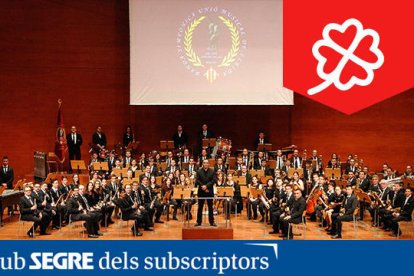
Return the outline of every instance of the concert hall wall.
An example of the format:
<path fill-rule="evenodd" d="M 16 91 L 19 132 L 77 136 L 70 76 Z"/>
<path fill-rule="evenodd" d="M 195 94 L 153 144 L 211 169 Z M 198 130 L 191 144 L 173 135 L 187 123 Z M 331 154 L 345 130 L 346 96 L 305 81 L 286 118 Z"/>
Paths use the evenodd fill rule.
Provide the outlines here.
<path fill-rule="evenodd" d="M 189 132 L 191 145 L 196 142 L 196 135 L 203 123 L 207 123 L 216 135 L 232 139 L 235 150 L 244 146 L 251 148 L 258 132 L 263 129 L 276 147 L 294 144 L 307 149 L 317 148 L 325 159 L 334 150 L 344 157 L 347 152 L 355 152 L 376 170 L 385 159 L 399 170 L 413 159 L 412 134 L 413 119 L 411 107 L 414 103 L 413 90 L 409 91 L 354 115 L 347 116 L 300 96 L 295 96 L 295 106 L 254 106 L 250 107 L 236 106 L 129 106 L 129 56 L 128 1 L 101 1 L 97 0 L 49 1 L 26 0 L 24 1 L 0 1 L 0 108 L 0 155 L 8 155 L 16 176 L 22 176 L 33 171 L 33 151 L 53 151 L 55 138 L 57 110 L 57 99 L 61 98 L 66 131 L 75 124 L 85 140 L 82 149 L 83 159 L 88 160 L 88 143 L 97 125 L 102 125 L 108 137 L 108 144 L 112 145 L 120 141 L 126 125 L 131 124 L 136 131 L 137 140 L 141 141 L 140 149 L 146 152 L 158 146 L 160 139 L 169 139 L 179 123 Z"/>

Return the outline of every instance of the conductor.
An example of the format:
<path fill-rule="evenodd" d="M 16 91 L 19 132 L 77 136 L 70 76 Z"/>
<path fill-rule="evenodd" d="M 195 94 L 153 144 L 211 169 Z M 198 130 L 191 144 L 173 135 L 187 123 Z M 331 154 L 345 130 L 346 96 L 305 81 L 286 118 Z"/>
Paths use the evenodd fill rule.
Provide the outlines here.
<path fill-rule="evenodd" d="M 207 201 L 208 209 L 209 222 L 211 226 L 217 226 L 214 221 L 213 210 L 213 198 L 214 194 L 213 187 L 216 182 L 216 178 L 214 170 L 215 169 L 209 168 L 209 164 L 208 160 L 204 160 L 202 164 L 202 168 L 197 171 L 196 176 L 196 180 L 195 185 L 198 189 L 198 203 L 197 222 L 194 226 L 201 226 L 202 220 L 202 216 L 203 208 L 205 201 Z M 203 199 L 206 197 L 210 197 L 210 199 Z"/>

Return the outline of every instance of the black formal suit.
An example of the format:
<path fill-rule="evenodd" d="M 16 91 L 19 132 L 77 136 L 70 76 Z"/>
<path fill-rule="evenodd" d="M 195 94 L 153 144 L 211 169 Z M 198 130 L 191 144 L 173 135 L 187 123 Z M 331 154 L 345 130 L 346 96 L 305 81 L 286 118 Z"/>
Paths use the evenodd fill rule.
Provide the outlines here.
<path fill-rule="evenodd" d="M 4 183 L 8 184 L 7 185 L 7 189 L 13 189 L 13 184 L 12 186 L 14 179 L 14 172 L 13 168 L 9 166 L 5 167 L 1 166 L 0 169 L 0 185 Z"/>
<path fill-rule="evenodd" d="M 142 225 L 144 216 L 141 213 L 141 212 L 131 207 L 134 205 L 134 199 L 132 198 L 132 194 L 130 195 L 126 194 L 124 198 L 120 198 L 120 199 L 116 201 L 117 205 L 121 210 L 122 214 L 122 220 L 126 221 L 129 220 L 134 220 L 134 226 L 131 230 L 133 231 L 134 235 L 138 235 L 140 226 Z"/>
<path fill-rule="evenodd" d="M 274 174 L 273 168 L 272 170 L 269 166 L 264 167 L 266 168 L 261 167 L 260 169 L 259 167 L 259 170 L 263 170 L 264 171 L 264 175 L 267 176 L 273 176 Z"/>
<path fill-rule="evenodd" d="M 254 163 L 254 168 L 255 170 L 259 170 L 261 167 L 261 162 L 266 159 L 262 158 L 263 159 L 255 158 Z"/>
<path fill-rule="evenodd" d="M 34 205 L 35 203 L 32 197 L 27 198 L 25 194 L 24 196 L 20 198 L 19 203 L 19 208 L 21 216 L 21 220 L 26 221 L 33 221 L 34 225 L 28 232 L 28 234 L 33 231 L 33 227 L 34 227 L 34 231 L 39 225 L 40 227 L 40 233 L 42 234 L 46 233 L 46 230 L 50 222 L 50 216 L 47 214 L 37 209 L 33 210 L 31 209 Z M 38 207 L 41 204 L 37 202 L 36 203 Z M 40 218 L 40 213 L 42 214 L 42 218 Z"/>
<path fill-rule="evenodd" d="M 351 179 L 350 177 L 348 180 L 348 184 L 347 185 L 352 187 L 356 186 L 357 182 L 355 177 Z"/>
<path fill-rule="evenodd" d="M 250 184 L 252 181 L 252 175 L 251 177 L 250 173 L 245 173 L 245 175 L 242 171 L 238 171 L 237 174 L 237 176 L 242 176 L 246 177 L 246 184 Z"/>
<path fill-rule="evenodd" d="M 106 148 L 107 142 L 106 135 L 104 133 L 100 133 L 100 136 L 96 131 L 92 136 L 92 142 L 94 145 L 98 145 L 102 146 Z"/>
<path fill-rule="evenodd" d="M 202 144 L 202 140 L 206 138 L 214 138 L 214 135 L 212 131 L 208 130 L 207 130 L 205 134 L 203 131 L 200 131 L 198 135 L 200 143 Z"/>
<path fill-rule="evenodd" d="M 83 142 L 82 136 L 81 135 L 77 133 L 75 134 L 76 138 L 75 140 L 73 139 L 72 134 L 73 133 L 71 133 L 66 136 L 66 137 L 69 153 L 69 159 L 72 160 L 81 160 L 81 152 L 80 148 Z"/>
<path fill-rule="evenodd" d="M 176 134 L 175 132 L 172 138 L 174 142 L 174 146 L 176 149 L 187 145 L 188 143 L 188 139 L 187 135 L 184 131 L 180 133 L 176 132 Z"/>
<path fill-rule="evenodd" d="M 55 212 L 56 210 L 57 215 L 53 217 L 53 226 L 61 226 L 61 221 L 67 221 L 67 210 L 66 206 L 62 206 L 60 202 L 59 204 L 54 207 Z M 50 191 L 50 196 L 54 204 L 58 204 L 57 203 L 62 194 L 59 191 L 59 189 L 54 190 L 53 187 Z"/>
<path fill-rule="evenodd" d="M 307 181 L 311 181 L 313 180 L 312 177 L 313 172 L 311 168 L 304 168 L 304 179 L 305 183 Z M 328 177 L 330 177 L 329 175 Z"/>
<path fill-rule="evenodd" d="M 294 168 L 302 168 L 302 158 L 300 157 L 292 157 L 291 159 L 290 157 L 291 166 Z"/>
<path fill-rule="evenodd" d="M 67 204 L 68 214 L 71 215 L 71 221 L 85 221 L 87 231 L 89 235 L 97 235 L 99 230 L 99 226 L 100 214 L 95 212 L 87 212 L 88 207 L 86 198 L 82 198 L 79 194 L 78 196 L 73 196 L 68 200 Z M 84 210 L 78 210 L 81 205 Z"/>
<path fill-rule="evenodd" d="M 278 233 L 280 229 L 281 224 L 281 219 L 283 219 L 284 211 L 284 209 L 276 208 L 271 214 L 271 218 L 273 225 L 273 229 L 274 233 Z M 282 191 L 275 190 L 278 195 L 279 193 L 279 201 L 291 210 L 294 201 L 293 192 L 289 195 Z"/>
<path fill-rule="evenodd" d="M 390 222 L 392 231 L 396 234 L 400 236 L 402 234 L 401 229 L 398 229 L 398 222 L 403 221 L 411 221 L 412 219 L 412 213 L 414 209 L 414 199 L 412 195 L 408 198 L 406 197 L 403 204 L 400 213 L 401 214 L 397 217 L 393 217 Z"/>
<path fill-rule="evenodd" d="M 210 168 L 206 169 L 202 168 L 197 171 L 195 186 L 198 188 L 198 198 L 207 197 L 213 197 L 214 193 L 213 189 L 216 182 L 216 175 L 214 169 Z M 209 223 L 214 225 L 213 204 L 213 199 L 198 199 L 198 207 L 197 220 L 197 224 L 202 224 L 202 216 L 203 208 L 205 201 L 207 201 L 209 217 Z M 202 186 L 206 186 L 205 190 L 202 189 Z"/>
<path fill-rule="evenodd" d="M 333 226 L 332 231 L 336 232 L 336 233 L 340 238 L 342 235 L 342 222 L 345 221 L 352 221 L 353 219 L 353 215 L 355 210 L 358 206 L 358 200 L 354 194 L 353 193 L 350 197 L 346 196 L 345 199 L 344 203 L 345 213 L 344 215 L 340 215 L 339 213 L 333 213 L 332 216 L 332 224 Z"/>
<path fill-rule="evenodd" d="M 189 164 L 187 169 L 190 175 L 193 175 L 195 171 L 196 173 L 198 169 L 198 166 L 195 164 L 191 166 L 191 164 L 190 166 Z"/>
<path fill-rule="evenodd" d="M 291 239 L 293 238 L 293 234 L 291 230 L 289 231 L 289 230 L 290 224 L 290 223 L 297 224 L 301 223 L 302 221 L 302 217 L 303 213 L 306 209 L 306 200 L 302 197 L 301 197 L 297 200 L 295 199 L 292 204 L 290 219 L 283 219 L 281 223 L 282 233 L 285 236 L 287 236 L 289 232 L 289 237 L 287 238 Z"/>
<path fill-rule="evenodd" d="M 262 138 L 264 139 L 257 138 L 255 141 L 254 145 L 255 147 L 253 148 L 257 149 L 258 147 L 258 145 L 263 144 L 268 144 L 269 142 L 270 141 L 266 138 Z"/>
<path fill-rule="evenodd" d="M 66 185 L 60 185 L 58 189 L 60 194 L 68 195 L 66 194 L 69 193 L 71 189 L 72 188 L 68 185 L 64 186 Z"/>
<path fill-rule="evenodd" d="M 116 158 L 114 157 L 110 157 L 107 159 L 109 171 L 113 171 L 111 170 L 116 166 L 115 164 Z"/>
<path fill-rule="evenodd" d="M 360 180 L 360 184 L 359 186 L 364 192 L 368 192 L 370 187 L 370 183 L 368 178 L 366 176 L 361 182 Z"/>
<path fill-rule="evenodd" d="M 354 166 L 350 167 L 352 166 L 347 166 L 345 170 L 345 173 L 348 174 L 350 172 L 356 173 L 357 168 Z"/>
<path fill-rule="evenodd" d="M 224 164 L 221 164 L 220 166 L 217 164 L 215 164 L 214 169 L 215 173 L 216 172 L 220 169 L 225 173 L 227 172 L 227 170 Z"/>
<path fill-rule="evenodd" d="M 398 208 L 402 208 L 405 201 L 405 197 L 403 189 L 400 189 L 397 193 L 394 191 L 390 191 L 388 194 L 388 198 L 391 202 L 391 208 L 393 209 Z M 392 214 L 393 212 L 388 209 L 384 208 L 383 208 L 379 210 L 380 222 L 384 223 L 384 228 L 387 229 L 391 229 L 391 221 L 393 217 Z"/>

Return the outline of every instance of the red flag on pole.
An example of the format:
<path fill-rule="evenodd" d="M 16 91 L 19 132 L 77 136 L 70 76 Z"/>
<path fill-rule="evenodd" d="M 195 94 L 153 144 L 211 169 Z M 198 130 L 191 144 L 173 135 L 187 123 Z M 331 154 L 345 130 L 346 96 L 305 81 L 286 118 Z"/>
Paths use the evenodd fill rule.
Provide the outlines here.
<path fill-rule="evenodd" d="M 56 136 L 55 149 L 55 153 L 61 163 L 65 162 L 65 155 L 67 148 L 66 134 L 64 126 L 62 110 L 61 109 L 62 100 L 60 98 L 58 101 L 59 107 L 58 106 L 57 126 Z"/>

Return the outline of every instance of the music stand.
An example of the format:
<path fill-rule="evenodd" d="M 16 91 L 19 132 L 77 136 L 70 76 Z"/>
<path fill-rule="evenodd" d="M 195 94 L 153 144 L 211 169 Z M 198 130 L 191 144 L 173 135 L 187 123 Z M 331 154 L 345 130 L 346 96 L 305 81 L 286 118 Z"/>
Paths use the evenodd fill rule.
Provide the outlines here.
<path fill-rule="evenodd" d="M 240 186 L 240 189 L 241 197 L 247 198 L 250 193 L 250 188 L 249 188 L 246 186 Z"/>
<path fill-rule="evenodd" d="M 113 168 L 111 174 L 115 175 L 117 177 L 121 177 L 122 173 L 122 169 L 118 168 Z"/>
<path fill-rule="evenodd" d="M 128 168 L 122 168 L 121 171 L 122 177 L 126 177 L 127 175 Z"/>
<path fill-rule="evenodd" d="M 95 162 L 94 164 L 93 162 L 93 167 L 94 171 L 107 171 L 109 170 L 108 163 L 109 162 Z"/>
<path fill-rule="evenodd" d="M 232 197 L 234 196 L 234 192 L 233 187 L 217 187 L 217 196 L 220 197 Z"/>
<path fill-rule="evenodd" d="M 266 144 L 258 144 L 257 149 L 257 151 L 265 152 L 272 151 L 272 144 L 268 143 Z"/>
<path fill-rule="evenodd" d="M 264 171 L 262 170 L 251 170 L 250 173 L 251 176 L 258 176 L 256 177 L 260 179 L 263 175 L 264 177 Z"/>
<path fill-rule="evenodd" d="M 340 168 L 326 168 L 325 171 L 325 175 L 330 178 L 333 177 L 333 179 L 340 179 L 341 177 L 341 172 Z"/>
<path fill-rule="evenodd" d="M 303 176 L 303 168 L 289 168 L 288 173 L 288 177 L 291 178 L 292 178 L 294 173 L 297 172 L 298 172 L 300 178 L 301 177 Z"/>
<path fill-rule="evenodd" d="M 84 160 L 71 160 L 70 162 L 72 170 L 77 169 L 78 174 L 82 173 L 81 172 L 81 170 L 85 170 L 87 169 L 85 164 Z"/>
<path fill-rule="evenodd" d="M 246 177 L 244 176 L 235 176 L 237 177 L 233 177 L 234 182 L 238 183 L 240 185 L 246 185 L 247 183 Z"/>
<path fill-rule="evenodd" d="M 123 182 L 122 185 L 124 189 L 126 185 L 131 185 L 133 181 L 133 179 L 125 179 L 127 178 L 123 179 Z"/>
<path fill-rule="evenodd" d="M 191 196 L 191 190 L 174 187 L 174 191 L 171 199 L 180 200 L 192 197 Z"/>
<path fill-rule="evenodd" d="M 169 151 L 170 150 L 174 149 L 174 141 L 168 140 L 169 141 L 165 140 L 161 140 L 160 143 L 160 149 Z"/>
<path fill-rule="evenodd" d="M 359 189 L 355 189 L 354 192 L 358 198 L 360 202 L 361 201 L 365 203 L 371 204 L 372 201 L 369 195 L 361 190 Z"/>
<path fill-rule="evenodd" d="M 269 179 L 273 179 L 273 177 L 271 176 L 262 176 L 260 179 L 260 180 L 262 184 L 266 184 Z"/>
<path fill-rule="evenodd" d="M 258 198 L 258 195 L 260 195 L 264 192 L 262 190 L 254 188 L 250 188 L 250 192 L 252 197 L 254 198 Z"/>

